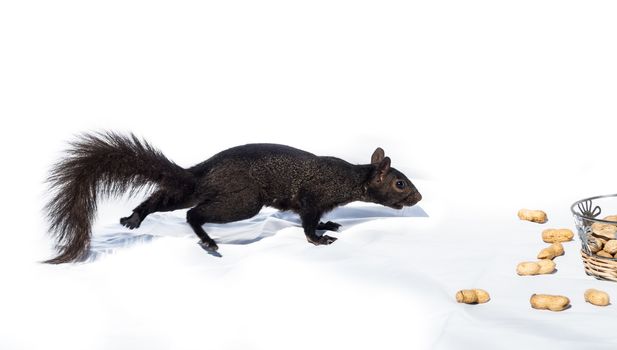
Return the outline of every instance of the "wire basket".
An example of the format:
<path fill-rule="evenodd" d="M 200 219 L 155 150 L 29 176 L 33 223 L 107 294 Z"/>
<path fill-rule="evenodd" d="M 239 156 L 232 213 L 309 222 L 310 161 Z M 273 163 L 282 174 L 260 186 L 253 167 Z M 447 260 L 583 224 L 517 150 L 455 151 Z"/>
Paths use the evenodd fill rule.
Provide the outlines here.
<path fill-rule="evenodd" d="M 605 243 L 613 239 L 617 239 L 617 194 L 612 195 L 596 196 L 580 200 L 572 204 L 571 209 L 582 245 L 581 253 L 586 273 L 598 279 L 604 280 L 617 281 L 617 254 L 613 252 L 609 258 L 609 253 L 605 251 Z M 599 217 L 603 212 L 610 215 L 600 219 Z"/>

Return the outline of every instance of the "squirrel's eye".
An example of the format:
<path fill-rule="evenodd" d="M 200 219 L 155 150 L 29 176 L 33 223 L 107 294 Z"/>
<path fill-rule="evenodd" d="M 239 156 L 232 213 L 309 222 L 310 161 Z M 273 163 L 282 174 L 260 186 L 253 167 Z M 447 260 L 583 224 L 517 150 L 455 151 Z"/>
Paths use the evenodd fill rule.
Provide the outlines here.
<path fill-rule="evenodd" d="M 404 181 L 400 180 L 399 179 L 396 183 L 396 187 L 399 189 L 404 189 L 406 185 Z"/>

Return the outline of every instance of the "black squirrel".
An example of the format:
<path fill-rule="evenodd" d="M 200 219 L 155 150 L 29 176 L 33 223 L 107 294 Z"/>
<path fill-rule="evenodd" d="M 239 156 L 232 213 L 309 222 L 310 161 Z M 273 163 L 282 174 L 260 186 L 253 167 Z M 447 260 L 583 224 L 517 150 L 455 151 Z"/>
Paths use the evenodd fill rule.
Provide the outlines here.
<path fill-rule="evenodd" d="M 332 244 L 337 238 L 316 234 L 317 230 L 338 230 L 340 225 L 333 222 L 320 222 L 321 215 L 337 207 L 355 201 L 373 202 L 397 209 L 414 205 L 422 198 L 417 189 L 405 175 L 391 167 L 391 161 L 379 147 L 372 154 L 370 165 L 353 165 L 339 158 L 318 156 L 289 146 L 274 144 L 251 144 L 230 148 L 193 167 L 185 169 L 175 164 L 147 142 L 131 134 L 127 136 L 112 132 L 82 134 L 67 151 L 67 156 L 54 165 L 47 180 L 52 196 L 45 208 L 51 231 L 56 238 L 59 255 L 45 262 L 55 264 L 85 260 L 88 254 L 92 223 L 95 216 L 98 195 L 115 196 L 128 192 L 134 193 L 146 186 L 155 189 L 146 200 L 134 209 L 131 215 L 120 219 L 121 224 L 131 229 L 137 228 L 149 213 L 189 208 L 186 219 L 199 238 L 203 248 L 213 252 L 219 248 L 203 229 L 204 223 L 226 223 L 251 218 L 265 206 L 299 213 L 307 240 L 314 245 Z"/>

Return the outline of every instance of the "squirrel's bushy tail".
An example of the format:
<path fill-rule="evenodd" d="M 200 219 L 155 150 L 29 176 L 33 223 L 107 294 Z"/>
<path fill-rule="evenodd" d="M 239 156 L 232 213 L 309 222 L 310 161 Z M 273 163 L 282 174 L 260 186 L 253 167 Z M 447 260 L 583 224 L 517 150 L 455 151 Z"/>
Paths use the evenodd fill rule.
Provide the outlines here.
<path fill-rule="evenodd" d="M 55 264 L 85 260 L 88 254 L 91 234 L 91 228 L 96 212 L 98 195 L 112 196 L 121 195 L 129 190 L 131 194 L 145 187 L 194 187 L 195 179 L 192 174 L 169 160 L 160 152 L 145 141 L 139 139 L 134 135 L 125 136 L 111 132 L 83 134 L 75 141 L 71 143 L 66 156 L 54 165 L 47 180 L 52 196 L 45 209 L 50 225 L 50 232 L 56 237 L 58 256 L 45 262 Z"/>

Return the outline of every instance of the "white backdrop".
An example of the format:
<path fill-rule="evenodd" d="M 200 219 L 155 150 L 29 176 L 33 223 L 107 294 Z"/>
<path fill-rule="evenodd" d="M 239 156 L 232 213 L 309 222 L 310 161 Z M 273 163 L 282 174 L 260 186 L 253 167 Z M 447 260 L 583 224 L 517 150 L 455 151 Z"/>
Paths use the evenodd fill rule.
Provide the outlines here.
<path fill-rule="evenodd" d="M 0 313 L 0 348 L 107 348 L 130 348 L 136 345 L 164 348 L 197 348 L 217 337 L 217 348 L 285 348 L 294 336 L 325 340 L 299 340 L 297 346 L 358 345 L 404 348 L 411 343 L 428 347 L 466 347 L 465 337 L 448 328 L 453 293 L 479 281 L 497 287 L 514 283 L 513 266 L 531 253 L 522 246 L 540 247 L 536 235 L 517 236 L 534 229 L 515 221 L 520 207 L 547 208 L 556 225 L 572 226 L 567 207 L 580 197 L 617 192 L 616 181 L 617 6 L 610 1 L 441 1 L 435 2 L 295 1 L 122 1 L 98 3 L 78 1 L 6 1 L 0 4 L 0 114 L 3 120 L 1 181 L 3 229 L 0 258 L 7 281 L 0 293 L 11 312 Z M 286 311 L 311 312 L 310 302 L 275 295 L 282 282 L 273 274 L 252 282 L 249 271 L 257 266 L 283 273 L 301 286 L 311 276 L 320 280 L 312 265 L 278 250 L 270 256 L 251 245 L 227 248 L 245 257 L 256 253 L 256 266 L 221 271 L 200 256 L 189 238 L 180 243 L 170 238 L 146 243 L 85 266 L 52 268 L 35 264 L 52 253 L 40 209 L 44 203 L 46 171 L 75 133 L 101 129 L 132 131 L 150 141 L 176 162 L 188 167 L 229 146 L 253 142 L 283 143 L 357 163 L 366 163 L 375 147 L 382 146 L 398 168 L 417 181 L 425 199 L 419 204 L 430 216 L 420 223 L 411 218 L 385 224 L 391 232 L 373 253 L 337 271 L 337 259 L 356 250 L 330 251 L 327 267 L 344 274 L 376 266 L 367 276 L 341 282 L 336 272 L 322 278 L 333 286 L 322 293 L 347 300 L 339 310 L 333 301 L 314 303 L 341 311 L 327 320 L 315 313 L 302 327 L 316 325 L 317 330 L 295 333 L 285 320 L 298 321 Z M 104 202 L 98 224 L 111 224 L 139 201 Z M 432 324 L 413 309 L 429 302 L 422 298 L 439 289 L 443 298 L 429 299 L 447 305 Z M 572 277 L 617 293 L 612 284 L 599 284 L 583 275 L 574 242 L 567 257 Z M 513 318 L 495 319 L 489 309 L 478 309 L 485 321 L 468 334 L 482 334 L 483 327 L 491 327 L 500 336 L 513 336 L 499 327 Z M 249 302 L 241 287 L 254 283 L 272 286 L 250 295 L 280 305 L 262 309 Z M 195 282 L 195 268 L 201 274 L 235 274 L 228 284 L 211 288 L 211 276 Z M 537 334 L 518 338 L 521 346 L 558 339 L 559 328 L 550 337 Z M 378 325 L 354 324 L 357 301 Z M 452 238 L 434 263 L 427 250 L 437 249 L 443 236 Z M 232 328 L 240 309 L 252 315 L 239 329 Z M 376 335 L 365 342 L 352 342 L 355 332 L 366 333 L 373 328 Z M 567 326 L 589 322 L 572 308 Z M 359 236 L 384 228 L 378 222 L 366 223 Z M 414 273 L 389 272 L 389 264 L 402 263 Z M 407 344 L 402 333 L 426 323 L 431 330 L 412 332 Z M 482 280 L 476 267 L 493 262 L 504 268 L 485 269 Z M 376 256 L 399 255 L 401 259 L 372 264 Z M 287 238 L 285 232 L 259 242 L 277 247 L 276 238 Z M 394 283 L 399 277 L 422 281 L 401 287 Z M 63 323 L 77 327 L 71 338 L 60 330 Z M 407 227 L 414 227 L 412 238 L 395 239 Z M 178 263 L 173 252 L 176 248 L 190 257 Z M 222 333 L 222 338 L 198 326 L 202 322 Z M 386 310 L 411 310 L 402 318 Z M 172 279 L 164 288 L 156 282 L 162 276 Z M 433 279 L 444 288 L 421 287 Z M 596 334 L 597 348 L 610 341 Z M 581 346 L 573 339 L 565 339 L 560 345 Z M 291 248 L 303 241 L 296 230 Z M 372 298 L 388 300 L 383 310 Z M 64 311 L 53 302 L 74 305 Z M 145 283 L 137 285 L 134 276 L 145 276 Z M 217 317 L 206 314 L 210 307 L 220 313 Z M 291 274 L 294 265 L 304 273 Z M 486 340 L 487 348 L 500 343 Z M 135 289 L 122 290 L 127 283 Z"/>

